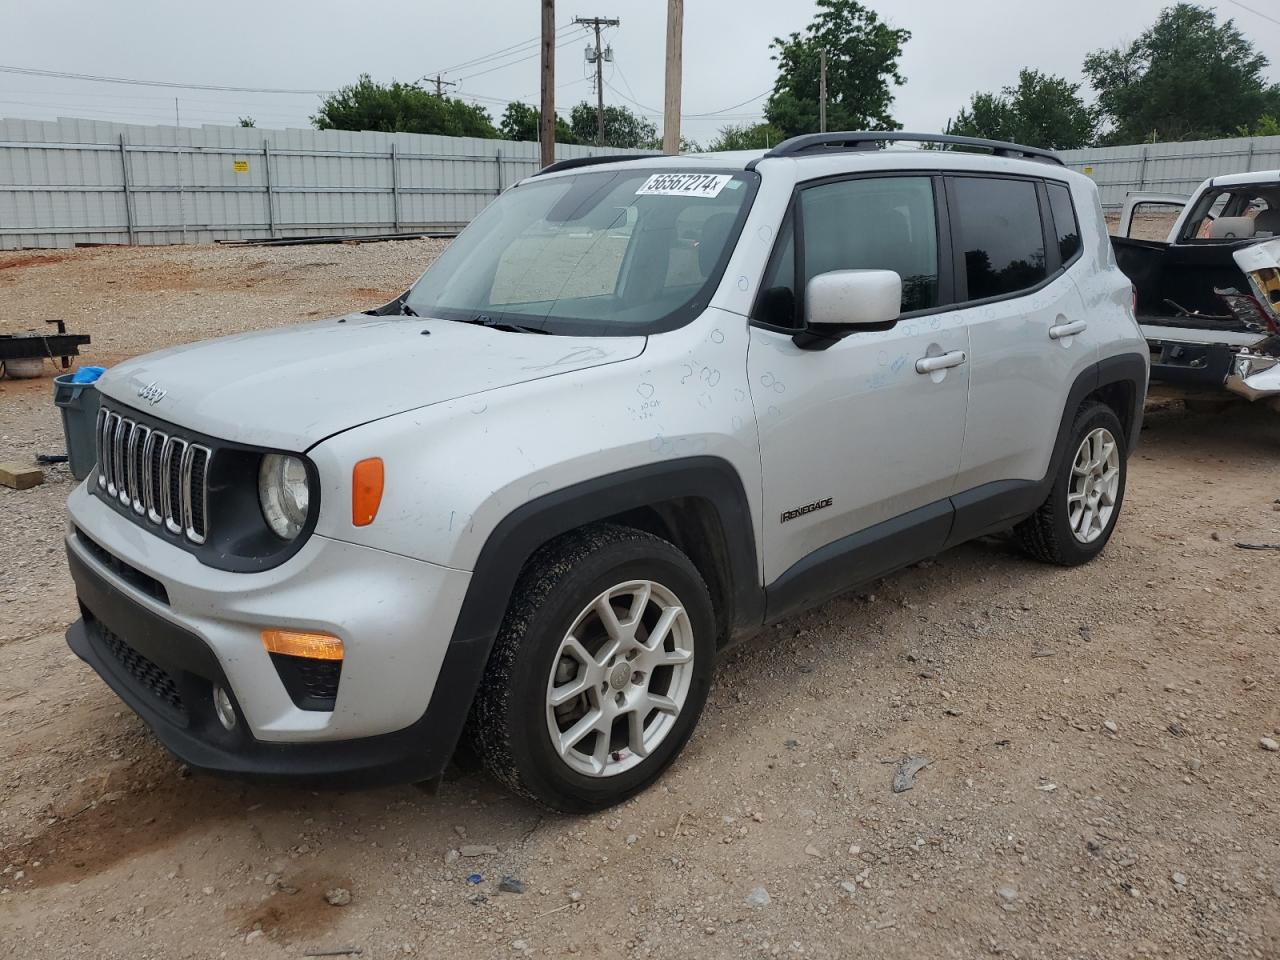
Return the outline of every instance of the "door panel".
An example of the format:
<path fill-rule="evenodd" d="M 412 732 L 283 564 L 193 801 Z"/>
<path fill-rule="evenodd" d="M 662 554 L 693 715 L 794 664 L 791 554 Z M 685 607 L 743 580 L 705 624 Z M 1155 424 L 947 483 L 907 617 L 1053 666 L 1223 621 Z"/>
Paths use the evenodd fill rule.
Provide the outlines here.
<path fill-rule="evenodd" d="M 811 552 L 851 534 L 947 497 L 953 491 L 962 448 L 969 375 L 969 363 L 918 373 L 917 360 L 969 349 L 967 329 L 950 313 L 902 321 L 890 331 L 853 333 L 823 351 L 800 350 L 786 333 L 753 327 L 747 367 L 760 432 L 763 480 L 765 581 L 771 582 Z M 831 502 L 783 521 L 784 514 L 827 501 Z"/>
<path fill-rule="evenodd" d="M 968 333 L 962 324 L 946 313 L 928 313 L 953 299 L 952 257 L 940 176 L 891 174 L 854 176 L 808 185 L 799 190 L 765 276 L 755 321 L 748 353 L 748 375 L 761 438 L 764 512 L 763 548 L 766 584 L 808 556 L 811 562 L 795 570 L 787 592 L 794 598 L 807 595 L 812 578 L 838 579 L 847 570 L 841 552 L 856 546 L 852 535 L 947 497 L 952 491 L 962 448 L 968 380 Z M 827 272 L 848 269 L 893 270 L 902 280 L 902 309 L 909 314 L 886 330 L 852 328 L 820 349 L 801 349 L 792 338 L 804 325 L 804 295 L 809 279 Z M 911 541 L 925 552 L 942 545 L 945 523 L 931 523 Z"/>
<path fill-rule="evenodd" d="M 1001 480 L 1040 480 L 1047 469 L 1067 395 L 1077 373 L 1096 360 L 1099 331 L 1090 329 L 1083 301 L 1070 276 L 1069 265 L 1080 262 L 1081 235 L 1068 186 L 1058 183 L 1042 184 L 1028 178 L 955 177 L 948 181 L 948 200 L 956 236 L 957 263 L 964 265 L 960 288 L 965 299 L 983 298 L 987 301 L 957 311 L 968 330 L 971 348 L 970 385 L 963 454 L 956 486 L 961 492 Z"/>
<path fill-rule="evenodd" d="M 967 326 L 971 345 L 970 387 L 965 440 L 957 488 L 964 491 L 989 482 L 1013 479 L 1040 480 L 1047 469 L 1066 397 L 1077 374 L 1098 358 L 1093 332 L 1088 329 L 1083 302 L 1070 278 L 1064 275 L 1039 291 L 1017 298 L 959 311 Z M 1076 332 L 1055 337 L 1054 333 L 1082 322 L 1086 325 Z"/>

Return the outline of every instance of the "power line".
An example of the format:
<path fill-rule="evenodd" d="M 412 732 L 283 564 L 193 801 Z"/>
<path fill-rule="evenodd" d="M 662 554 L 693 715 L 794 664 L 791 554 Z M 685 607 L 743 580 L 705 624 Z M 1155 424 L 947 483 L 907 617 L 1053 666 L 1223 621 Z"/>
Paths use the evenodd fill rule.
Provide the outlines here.
<path fill-rule="evenodd" d="M 185 83 L 169 81 L 156 81 L 75 73 L 4 65 L 0 65 L 0 72 L 24 75 L 88 81 L 170 88 L 246 93 L 261 93 L 303 95 L 327 95 L 331 90 L 282 88 L 263 88 Z"/>
<path fill-rule="evenodd" d="M 488 54 L 431 72 L 436 73 L 449 73 L 501 57 L 532 46 L 537 46 L 540 42 L 540 36 L 532 38 Z M 571 21 L 563 24 L 555 30 L 558 35 L 576 25 Z"/>
<path fill-rule="evenodd" d="M 1237 0 L 1227 0 L 1232 4 L 1251 13 L 1280 26 L 1280 20 L 1268 14 L 1255 9 Z"/>
<path fill-rule="evenodd" d="M 772 88 L 739 103 L 717 110 L 704 113 L 688 114 L 682 114 L 682 118 L 690 119 L 710 117 L 725 114 L 732 110 L 746 105 L 769 95 L 773 92 Z"/>
<path fill-rule="evenodd" d="M 534 53 L 494 66 L 460 78 L 460 83 L 471 79 L 534 59 L 539 56 L 540 51 L 535 51 Z M 576 44 L 580 37 L 575 35 L 563 42 L 556 45 L 555 49 L 560 49 L 572 44 Z"/>

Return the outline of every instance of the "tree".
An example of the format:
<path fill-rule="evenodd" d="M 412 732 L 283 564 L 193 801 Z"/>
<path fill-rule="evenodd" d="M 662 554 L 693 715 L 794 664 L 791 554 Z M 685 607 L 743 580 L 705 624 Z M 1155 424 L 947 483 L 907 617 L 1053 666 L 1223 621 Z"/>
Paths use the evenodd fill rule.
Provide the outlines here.
<path fill-rule="evenodd" d="M 609 105 L 604 108 L 604 132 L 603 145 L 618 148 L 644 148 L 657 139 L 658 131 L 653 123 L 619 105 Z M 597 132 L 597 113 L 595 105 L 583 101 L 572 108 L 569 117 L 569 125 L 578 143 L 595 144 Z"/>
<path fill-rule="evenodd" d="M 498 128 L 501 137 L 509 140 L 537 142 L 540 136 L 540 109 L 518 101 L 508 104 Z M 563 118 L 557 115 L 556 122 L 556 143 L 577 144 L 581 142 Z"/>
<path fill-rule="evenodd" d="M 1220 24 L 1213 10 L 1187 2 L 1163 9 L 1154 25 L 1128 46 L 1096 51 L 1084 59 L 1084 72 L 1098 95 L 1098 107 L 1111 126 L 1105 138 L 1110 143 L 1204 139 L 1235 135 L 1240 128 L 1255 123 L 1265 113 L 1275 114 L 1280 102 L 1280 89 L 1264 80 L 1267 57 L 1257 51 L 1229 18 Z"/>
<path fill-rule="evenodd" d="M 458 99 L 440 96 L 416 84 L 406 84 L 394 81 L 388 85 L 374 82 L 368 74 L 361 74 L 356 83 L 327 96 L 311 121 L 319 129 L 415 133 L 494 138 L 498 135 L 486 110 Z"/>
<path fill-rule="evenodd" d="M 1079 84 L 1072 84 L 1063 78 L 1025 68 L 1020 71 L 1017 85 L 1004 87 L 1000 93 L 977 93 L 947 126 L 947 133 L 1010 141 L 1051 149 L 1078 149 L 1091 143 L 1097 126 L 1095 111 L 1079 96 Z"/>
<path fill-rule="evenodd" d="M 729 125 L 721 128 L 716 138 L 709 143 L 707 149 L 711 151 L 768 149 L 787 137 L 782 132 L 768 123 Z"/>
<path fill-rule="evenodd" d="M 1280 136 L 1280 122 L 1273 114 L 1262 114 L 1252 127 L 1243 126 L 1238 129 L 1237 134 L 1243 137 Z"/>
<path fill-rule="evenodd" d="M 827 50 L 828 130 L 876 129 L 883 130 L 901 129 L 889 113 L 893 100 L 892 86 L 901 86 L 905 82 L 897 67 L 902 47 L 911 37 L 909 30 L 892 28 L 880 20 L 877 14 L 854 0 L 817 0 L 818 14 L 802 33 L 792 33 L 788 38 L 775 38 L 771 45 L 780 71 L 764 111 L 768 122 L 789 137 L 819 130 L 818 94 L 820 50 Z"/>
<path fill-rule="evenodd" d="M 243 128 L 253 128 L 256 126 L 255 121 L 251 116 L 241 116 L 238 120 L 238 125 Z"/>

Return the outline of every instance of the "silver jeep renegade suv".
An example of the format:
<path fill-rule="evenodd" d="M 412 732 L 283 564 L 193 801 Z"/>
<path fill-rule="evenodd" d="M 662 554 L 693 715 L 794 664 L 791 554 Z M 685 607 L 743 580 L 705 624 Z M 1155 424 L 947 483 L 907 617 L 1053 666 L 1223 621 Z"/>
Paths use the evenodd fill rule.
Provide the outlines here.
<path fill-rule="evenodd" d="M 434 780 L 462 745 L 511 788 L 560 810 L 589 810 L 615 803 L 651 783 L 687 742 L 706 700 L 718 651 L 799 610 L 976 536 L 1009 529 L 1033 558 L 1069 566 L 1102 551 L 1121 512 L 1128 455 L 1138 437 L 1149 364 L 1128 281 L 1115 264 L 1094 185 L 1045 152 L 1012 144 L 906 134 L 839 133 L 800 137 L 763 152 L 560 162 L 505 191 L 398 300 L 374 311 L 165 350 L 119 365 L 102 378 L 98 470 L 70 496 L 67 549 L 83 615 L 68 631 L 69 643 L 187 764 L 216 771 L 366 782 Z M 890 138 L 966 149 L 891 149 Z"/>

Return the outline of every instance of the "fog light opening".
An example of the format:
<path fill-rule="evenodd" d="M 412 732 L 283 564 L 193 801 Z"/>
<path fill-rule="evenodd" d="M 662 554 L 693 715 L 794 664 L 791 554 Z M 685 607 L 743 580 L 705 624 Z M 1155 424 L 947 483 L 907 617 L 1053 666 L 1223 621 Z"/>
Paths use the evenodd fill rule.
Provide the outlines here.
<path fill-rule="evenodd" d="M 233 731 L 237 724 L 237 718 L 234 706 L 228 692 L 220 685 L 215 685 L 213 689 L 213 702 L 215 714 L 223 727 L 228 731 Z"/>

